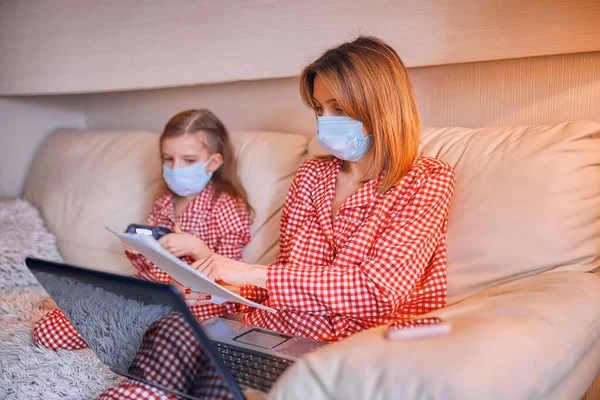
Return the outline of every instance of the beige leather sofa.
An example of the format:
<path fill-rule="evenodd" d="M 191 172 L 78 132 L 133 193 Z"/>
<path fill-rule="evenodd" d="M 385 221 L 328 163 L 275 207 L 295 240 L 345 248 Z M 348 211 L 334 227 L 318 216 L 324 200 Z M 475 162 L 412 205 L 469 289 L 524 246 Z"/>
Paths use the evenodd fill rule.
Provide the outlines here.
<path fill-rule="evenodd" d="M 455 128 L 427 129 L 423 134 L 422 153 L 448 161 L 457 171 L 457 191 L 452 203 L 448 232 L 449 306 L 432 313 L 452 324 L 452 333 L 448 336 L 395 343 L 384 339 L 385 327 L 373 329 L 307 356 L 286 373 L 271 394 L 275 399 L 490 399 L 577 399 L 582 397 L 600 368 L 600 277 L 597 273 L 600 265 L 600 123 L 578 122 L 546 127 L 520 127 L 473 129 Z M 131 270 L 119 244 L 103 227 L 122 229 L 130 222 L 143 221 L 161 181 L 157 134 L 145 132 L 62 132 L 50 135 L 36 157 L 25 186 L 24 197 L 40 209 L 50 231 L 56 235 L 60 251 L 68 263 L 128 274 Z M 269 263 L 277 253 L 278 222 L 286 191 L 300 162 L 320 151 L 316 142 L 303 136 L 270 132 L 242 132 L 233 134 L 241 176 L 257 214 L 252 227 L 253 242 L 243 252 L 247 262 Z"/>

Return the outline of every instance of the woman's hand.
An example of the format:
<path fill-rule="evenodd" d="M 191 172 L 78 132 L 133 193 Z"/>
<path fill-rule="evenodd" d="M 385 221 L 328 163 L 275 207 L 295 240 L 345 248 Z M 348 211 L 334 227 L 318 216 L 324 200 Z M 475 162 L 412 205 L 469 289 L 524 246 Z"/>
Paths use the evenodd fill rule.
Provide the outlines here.
<path fill-rule="evenodd" d="M 200 239 L 190 234 L 181 231 L 181 227 L 179 223 L 176 223 L 173 229 L 173 233 L 168 234 L 160 238 L 158 242 L 162 247 L 177 257 L 190 256 L 195 259 L 199 259 L 205 257 L 211 253 L 211 251 L 205 243 Z"/>
<path fill-rule="evenodd" d="M 210 300 L 211 296 L 200 292 L 191 291 L 190 289 L 182 285 L 174 280 L 170 283 L 177 288 L 184 299 L 187 305 L 190 306 L 205 304 L 211 304 Z"/>
<path fill-rule="evenodd" d="M 234 286 L 242 286 L 251 285 L 266 288 L 267 276 L 267 266 L 248 264 L 230 259 L 215 253 L 212 254 L 196 261 L 191 265 L 197 270 L 203 273 L 212 280 L 217 282 L 221 281 Z"/>

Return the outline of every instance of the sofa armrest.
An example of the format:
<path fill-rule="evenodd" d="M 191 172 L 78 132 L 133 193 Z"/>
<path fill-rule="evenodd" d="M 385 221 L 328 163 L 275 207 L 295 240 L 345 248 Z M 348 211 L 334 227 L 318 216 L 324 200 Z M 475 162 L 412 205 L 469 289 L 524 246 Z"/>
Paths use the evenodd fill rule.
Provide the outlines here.
<path fill-rule="evenodd" d="M 317 351 L 300 360 L 284 374 L 272 391 L 270 398 L 277 399 L 309 398 L 313 400 L 336 398 L 350 399 L 413 398 L 445 399 L 452 398 L 547 398 L 571 373 L 600 339 L 600 276 L 587 273 L 559 272 L 530 277 L 495 287 L 479 293 L 457 304 L 438 310 L 431 314 L 451 323 L 453 330 L 450 335 L 409 341 L 387 341 L 384 336 L 386 326 L 372 329 Z M 593 380 L 593 376 L 574 387 L 573 398 L 580 398 Z"/>

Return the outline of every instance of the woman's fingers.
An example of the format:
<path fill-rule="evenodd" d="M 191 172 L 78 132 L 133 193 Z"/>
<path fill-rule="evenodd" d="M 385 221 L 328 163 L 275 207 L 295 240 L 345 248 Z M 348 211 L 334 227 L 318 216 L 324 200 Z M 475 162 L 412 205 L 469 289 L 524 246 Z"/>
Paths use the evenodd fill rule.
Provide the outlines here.
<path fill-rule="evenodd" d="M 204 304 L 211 304 L 210 300 L 211 296 L 204 293 L 192 291 L 188 288 L 185 288 L 183 296 L 186 303 L 189 306 Z"/>
<path fill-rule="evenodd" d="M 192 264 L 192 267 L 201 272 L 211 264 L 212 259 L 211 255 L 208 256 L 203 258 L 196 261 Z"/>
<path fill-rule="evenodd" d="M 184 295 L 183 295 L 186 300 L 210 300 L 212 296 L 207 294 L 199 292 L 191 291 L 188 293 L 184 292 Z"/>
<path fill-rule="evenodd" d="M 211 268 L 210 270 L 206 272 L 207 277 L 213 281 L 217 282 L 218 283 L 222 280 L 215 268 Z"/>
<path fill-rule="evenodd" d="M 193 291 L 189 288 L 185 286 L 174 280 L 170 283 L 176 287 L 181 294 L 185 299 L 194 300 L 208 300 L 212 297 L 209 295 L 204 293 Z"/>
<path fill-rule="evenodd" d="M 204 268 L 204 269 L 198 271 L 206 275 L 206 277 L 214 281 L 215 280 L 213 277 L 213 270 L 214 270 L 213 266 L 209 264 L 209 265 Z"/>
<path fill-rule="evenodd" d="M 212 254 L 208 256 L 193 263 L 192 266 L 194 268 L 205 275 L 210 279 L 214 281 L 215 271 L 214 259 Z"/>
<path fill-rule="evenodd" d="M 214 304 L 207 300 L 189 300 L 185 299 L 185 303 L 189 306 L 205 305 Z"/>

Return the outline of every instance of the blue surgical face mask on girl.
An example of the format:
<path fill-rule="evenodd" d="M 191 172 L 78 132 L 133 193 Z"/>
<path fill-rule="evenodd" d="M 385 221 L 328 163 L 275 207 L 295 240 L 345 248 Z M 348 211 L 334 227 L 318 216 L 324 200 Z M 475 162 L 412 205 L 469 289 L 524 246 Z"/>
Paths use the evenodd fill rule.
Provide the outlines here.
<path fill-rule="evenodd" d="M 169 189 L 178 195 L 184 197 L 198 194 L 204 189 L 212 177 L 213 173 L 205 170 L 208 160 L 190 166 L 178 169 L 172 169 L 164 165 L 163 166 L 163 177 Z"/>
<path fill-rule="evenodd" d="M 317 135 L 319 143 L 323 149 L 339 159 L 354 162 L 360 161 L 368 151 L 373 141 L 373 135 L 363 136 L 362 129 L 362 122 L 354 120 L 347 116 L 318 116 L 318 128 Z"/>

